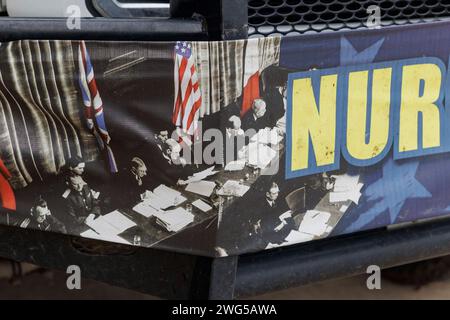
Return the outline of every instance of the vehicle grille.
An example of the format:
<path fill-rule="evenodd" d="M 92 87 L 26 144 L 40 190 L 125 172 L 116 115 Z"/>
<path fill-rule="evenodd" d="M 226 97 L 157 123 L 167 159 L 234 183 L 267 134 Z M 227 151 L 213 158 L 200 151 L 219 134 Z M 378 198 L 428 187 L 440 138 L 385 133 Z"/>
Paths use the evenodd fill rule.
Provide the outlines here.
<path fill-rule="evenodd" d="M 368 17 L 367 8 L 372 5 L 380 6 L 381 20 L 381 26 L 396 24 L 407 24 L 449 19 L 450 15 L 450 0 L 395 0 L 391 1 L 379 0 L 261 0 L 248 0 L 249 20 L 249 36 L 253 37 L 273 35 L 296 35 L 306 33 L 314 33 L 327 31 L 365 28 Z"/>

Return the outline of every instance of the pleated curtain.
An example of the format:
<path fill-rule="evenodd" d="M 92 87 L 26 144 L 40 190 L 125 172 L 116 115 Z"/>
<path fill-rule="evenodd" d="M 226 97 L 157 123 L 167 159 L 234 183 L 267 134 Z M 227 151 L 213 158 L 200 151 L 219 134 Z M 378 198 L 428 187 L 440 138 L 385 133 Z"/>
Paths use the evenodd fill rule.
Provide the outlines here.
<path fill-rule="evenodd" d="M 81 117 L 82 103 L 76 85 L 77 77 L 72 46 L 76 44 L 69 41 L 18 41 L 4 44 L 0 48 L 0 157 L 12 174 L 10 182 L 14 188 L 24 187 L 35 180 L 43 180 L 47 176 L 57 174 L 66 163 L 69 158 L 75 155 L 81 156 L 87 161 L 95 159 L 98 155 L 95 139 L 86 129 Z"/>

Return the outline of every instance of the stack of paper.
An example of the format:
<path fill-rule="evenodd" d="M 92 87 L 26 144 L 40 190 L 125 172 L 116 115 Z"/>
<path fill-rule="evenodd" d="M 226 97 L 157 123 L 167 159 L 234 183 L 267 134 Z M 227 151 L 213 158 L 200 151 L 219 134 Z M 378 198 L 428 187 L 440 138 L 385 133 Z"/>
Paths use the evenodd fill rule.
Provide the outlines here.
<path fill-rule="evenodd" d="M 110 213 L 101 217 L 102 219 L 111 225 L 115 228 L 121 233 L 128 229 L 138 225 L 120 212 L 118 211 L 114 211 Z"/>
<path fill-rule="evenodd" d="M 164 185 L 161 185 L 154 189 L 153 193 L 156 195 L 161 197 L 174 198 L 182 194 L 178 191 L 168 187 Z"/>
<path fill-rule="evenodd" d="M 161 185 L 155 189 L 154 189 L 153 193 L 149 193 L 149 196 L 145 198 L 144 202 L 148 202 L 150 206 L 151 206 L 157 210 L 163 209 L 162 210 L 172 206 L 177 206 L 185 202 L 187 199 L 181 195 L 181 193 L 164 185 Z"/>
<path fill-rule="evenodd" d="M 255 143 L 257 142 L 253 142 L 248 145 L 248 161 L 249 165 L 262 169 L 266 168 L 277 155 L 276 151 L 266 145 Z"/>
<path fill-rule="evenodd" d="M 88 230 L 80 234 L 81 237 L 88 238 L 96 240 L 106 241 L 111 242 L 123 244 L 129 244 L 131 243 L 121 237 L 116 235 L 101 235 L 92 230 Z"/>
<path fill-rule="evenodd" d="M 177 206 L 188 200 L 182 196 L 180 192 L 172 189 L 164 185 L 161 185 L 152 192 L 150 191 L 146 191 L 143 197 L 143 201 L 134 207 L 132 209 L 145 217 L 150 217 L 154 215 L 161 210 L 163 210 L 173 206 Z"/>
<path fill-rule="evenodd" d="M 174 205 L 173 203 L 174 199 L 174 198 L 168 196 L 164 196 L 162 197 L 157 195 L 150 191 L 146 191 L 142 199 L 145 204 L 146 205 L 151 207 L 155 209 L 156 210 L 163 210 Z M 181 198 L 177 198 L 175 199 L 180 199 L 181 201 Z"/>
<path fill-rule="evenodd" d="M 152 216 L 159 211 L 153 207 L 153 206 L 149 204 L 149 202 L 144 201 L 133 207 L 133 210 L 138 213 L 147 218 L 148 218 Z"/>
<path fill-rule="evenodd" d="M 285 242 L 286 240 L 288 244 L 292 244 L 305 242 L 313 240 L 314 237 L 315 236 L 310 234 L 301 232 L 299 231 L 294 230 L 290 232 L 290 234 L 286 237 Z"/>
<path fill-rule="evenodd" d="M 330 213 L 314 210 L 308 210 L 305 215 L 301 223 L 298 232 L 305 233 L 314 236 L 320 237 L 327 233 L 328 222 L 331 216 Z"/>
<path fill-rule="evenodd" d="M 277 248 L 289 245 L 301 243 L 313 240 L 314 236 L 310 234 L 305 233 L 294 230 L 292 230 L 283 243 L 279 244 L 269 243 L 266 248 L 266 249 L 270 249 Z"/>
<path fill-rule="evenodd" d="M 92 229 L 99 234 L 104 236 L 117 235 L 120 233 L 119 231 L 105 220 L 104 220 L 102 216 L 94 220 L 86 220 L 86 225 L 87 225 Z"/>
<path fill-rule="evenodd" d="M 188 212 L 183 208 L 178 208 L 173 210 L 163 212 L 159 212 L 155 215 L 157 219 L 157 223 L 168 231 L 171 232 L 177 232 L 184 228 L 188 225 L 194 221 L 194 215 Z"/>
<path fill-rule="evenodd" d="M 250 187 L 240 183 L 239 181 L 232 180 L 228 180 L 223 186 L 217 193 L 218 195 L 227 196 L 231 196 L 242 197 L 250 188 Z"/>
<path fill-rule="evenodd" d="M 246 162 L 245 160 L 238 160 L 230 162 L 225 166 L 225 171 L 240 171 L 244 169 Z"/>
<path fill-rule="evenodd" d="M 193 202 L 192 201 L 192 205 L 204 212 L 207 212 L 211 210 L 213 208 L 210 205 L 199 199 Z"/>
<path fill-rule="evenodd" d="M 250 140 L 250 142 L 255 142 L 261 144 L 268 144 L 275 145 L 279 143 L 282 139 L 282 138 L 278 133 L 277 129 L 275 128 L 271 129 L 267 128 L 265 129 L 260 129 L 257 134 L 253 136 Z"/>
<path fill-rule="evenodd" d="M 215 182 L 207 181 L 199 181 L 197 182 L 192 182 L 188 184 L 185 190 L 189 192 L 195 193 L 206 197 L 210 197 L 216 186 Z"/>
<path fill-rule="evenodd" d="M 358 204 L 359 200 L 361 196 L 361 191 L 363 184 L 359 182 L 359 175 L 353 176 L 346 174 L 332 177 L 335 178 L 335 182 L 333 192 L 330 193 L 330 202 L 333 203 L 344 202 L 350 200 L 356 204 Z"/>
<path fill-rule="evenodd" d="M 214 171 L 215 166 L 213 166 L 203 171 L 193 174 L 193 176 L 189 177 L 187 181 L 187 183 L 196 182 L 203 180 L 210 176 L 214 175 L 218 173 L 218 171 Z"/>
<path fill-rule="evenodd" d="M 122 243 L 129 243 L 117 235 L 132 227 L 136 226 L 136 224 L 120 212 L 118 211 L 114 211 L 104 216 L 101 216 L 96 219 L 87 219 L 86 224 L 93 230 L 89 230 L 81 234 L 81 236 L 91 238 Z"/>

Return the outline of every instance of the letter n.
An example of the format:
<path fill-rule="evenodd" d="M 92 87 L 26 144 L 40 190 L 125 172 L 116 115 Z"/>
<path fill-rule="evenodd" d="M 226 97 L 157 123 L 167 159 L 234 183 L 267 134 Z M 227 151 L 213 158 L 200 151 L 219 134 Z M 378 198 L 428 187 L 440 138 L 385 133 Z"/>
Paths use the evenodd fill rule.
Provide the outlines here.
<path fill-rule="evenodd" d="M 291 164 L 289 170 L 296 175 L 304 175 L 322 171 L 335 164 L 336 154 L 336 127 L 337 105 L 337 82 L 338 76 L 334 74 L 322 76 L 320 80 L 320 88 L 317 99 L 315 92 L 312 79 L 308 78 L 294 79 L 292 87 L 292 138 L 290 146 L 291 150 Z M 304 174 L 297 174 L 302 171 Z"/>

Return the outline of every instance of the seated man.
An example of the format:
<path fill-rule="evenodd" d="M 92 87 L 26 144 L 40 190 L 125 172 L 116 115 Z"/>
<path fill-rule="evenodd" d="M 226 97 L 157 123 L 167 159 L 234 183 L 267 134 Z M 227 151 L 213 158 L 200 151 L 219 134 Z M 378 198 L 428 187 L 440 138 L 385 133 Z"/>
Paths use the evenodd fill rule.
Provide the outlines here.
<path fill-rule="evenodd" d="M 280 191 L 277 184 L 273 183 L 265 195 L 265 200 L 262 204 L 261 212 L 263 216 L 256 223 L 256 229 L 260 228 L 259 233 L 260 243 L 266 246 L 270 243 L 277 244 L 281 244 L 293 229 L 295 229 L 295 223 L 289 211 L 286 203 L 280 203 L 278 199 Z"/>
<path fill-rule="evenodd" d="M 167 186 L 186 185 L 188 177 L 192 175 L 199 170 L 195 164 L 191 164 L 181 155 L 182 149 L 180 143 L 173 139 L 168 139 L 166 142 L 166 152 L 159 156 L 153 159 L 153 164 L 156 169 L 153 177 L 161 184 L 166 184 Z"/>
<path fill-rule="evenodd" d="M 166 180 L 169 184 L 174 185 L 186 185 L 188 177 L 192 175 L 196 171 L 196 167 L 187 163 L 186 159 L 181 156 L 182 147 L 179 143 L 173 139 L 169 139 L 166 141 L 167 147 L 166 164 L 164 170 L 166 176 Z"/>
<path fill-rule="evenodd" d="M 160 131 L 160 133 L 155 135 L 155 139 L 158 147 L 160 150 L 164 152 L 165 150 L 165 144 L 168 139 L 169 139 L 169 135 L 167 130 L 163 131 Z"/>
<path fill-rule="evenodd" d="M 224 149 L 224 154 L 223 156 L 225 165 L 232 161 L 236 161 L 239 157 L 238 153 L 246 144 L 246 138 L 244 132 L 241 128 L 241 123 L 242 125 L 241 119 L 237 116 L 233 114 L 228 120 L 226 127 Z"/>
<path fill-rule="evenodd" d="M 101 211 L 98 200 L 96 200 L 91 189 L 83 180 L 80 176 L 74 175 L 68 175 L 66 179 L 66 184 L 69 186 L 70 190 L 66 197 L 67 211 L 70 216 L 79 224 L 84 223 L 90 215 L 97 217 L 101 215 Z"/>
<path fill-rule="evenodd" d="M 179 143 L 173 139 L 167 139 L 166 142 L 166 155 L 164 155 L 164 156 L 167 161 L 167 163 L 171 165 L 182 166 L 184 167 L 187 163 L 185 159 L 181 157 L 181 153 L 182 149 Z"/>
<path fill-rule="evenodd" d="M 306 189 L 307 196 L 306 197 L 306 206 L 307 210 L 313 210 L 317 205 L 325 196 L 328 192 L 334 188 L 334 179 L 328 176 L 327 172 L 323 172 L 325 173 L 312 175 L 307 178 Z"/>
<path fill-rule="evenodd" d="M 84 176 L 85 172 L 86 164 L 83 160 L 83 159 L 78 156 L 72 156 L 68 161 L 67 166 L 67 170 L 65 173 L 65 177 L 70 176 L 77 176 L 81 178 L 84 184 L 88 184 L 87 183 Z M 95 186 L 94 187 L 90 184 L 91 191 L 95 199 L 98 200 L 100 196 L 100 192 L 94 190 Z M 70 191 L 70 188 L 64 192 L 63 197 L 64 198 L 66 198 Z M 67 180 L 64 180 L 64 183 L 67 184 Z"/>
<path fill-rule="evenodd" d="M 265 112 L 267 111 L 266 106 L 266 102 L 262 99 L 255 99 L 252 105 L 252 110 L 245 114 L 242 120 L 242 126 L 245 131 L 250 129 L 254 129 L 257 133 L 260 129 L 264 129 L 267 127 L 271 127 L 271 122 L 269 117 L 269 113 Z"/>
<path fill-rule="evenodd" d="M 121 182 L 120 195 L 117 196 L 120 202 L 118 205 L 122 208 L 130 208 L 142 201 L 144 197 L 147 190 L 151 191 L 154 186 L 150 184 L 147 178 L 148 172 L 147 167 L 142 159 L 138 157 L 134 157 L 131 161 L 129 170 L 123 174 L 121 178 Z"/>
<path fill-rule="evenodd" d="M 67 233 L 65 226 L 58 219 L 52 215 L 50 210 L 48 209 L 47 202 L 40 196 L 35 202 L 33 206 L 30 211 L 31 216 L 22 221 L 19 226 L 22 228 L 29 228 L 44 231 L 55 231 L 63 233 Z"/>

